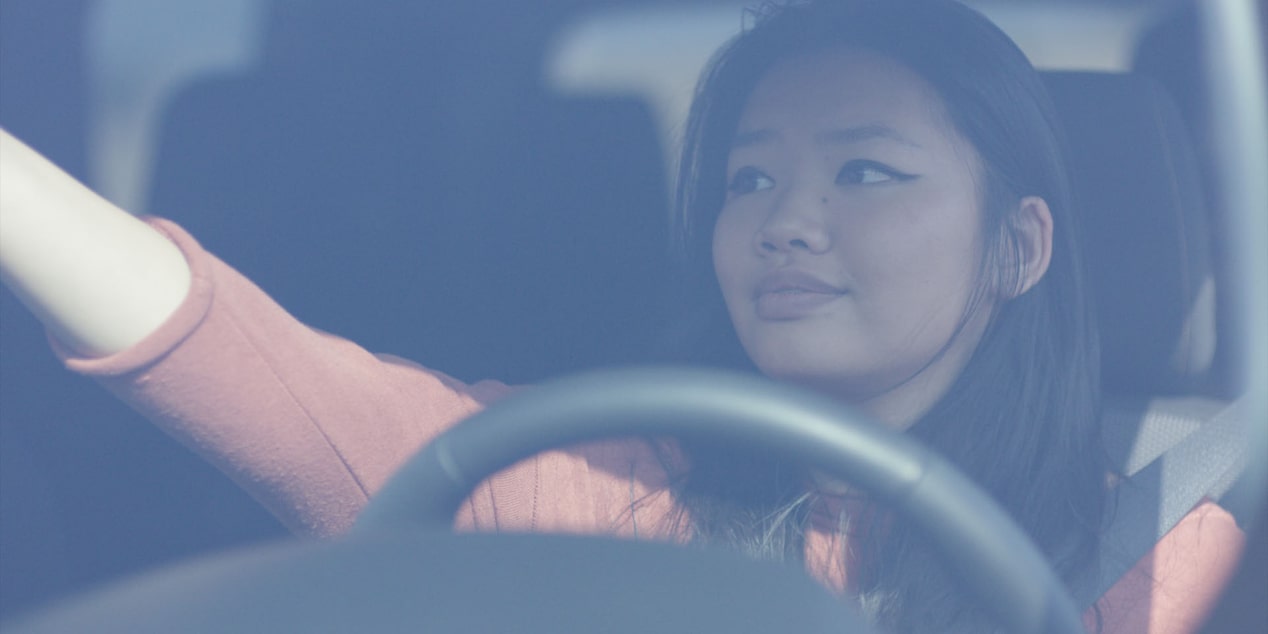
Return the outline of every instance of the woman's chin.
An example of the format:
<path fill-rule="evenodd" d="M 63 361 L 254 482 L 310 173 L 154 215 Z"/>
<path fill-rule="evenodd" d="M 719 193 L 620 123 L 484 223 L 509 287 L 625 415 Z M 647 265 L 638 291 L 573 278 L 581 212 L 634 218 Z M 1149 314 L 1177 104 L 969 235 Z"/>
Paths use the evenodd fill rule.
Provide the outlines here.
<path fill-rule="evenodd" d="M 817 365 L 789 362 L 785 359 L 783 363 L 757 364 L 765 375 L 773 379 L 802 387 L 825 394 L 835 399 L 854 405 L 863 403 L 883 390 L 883 382 L 875 377 L 824 364 Z"/>

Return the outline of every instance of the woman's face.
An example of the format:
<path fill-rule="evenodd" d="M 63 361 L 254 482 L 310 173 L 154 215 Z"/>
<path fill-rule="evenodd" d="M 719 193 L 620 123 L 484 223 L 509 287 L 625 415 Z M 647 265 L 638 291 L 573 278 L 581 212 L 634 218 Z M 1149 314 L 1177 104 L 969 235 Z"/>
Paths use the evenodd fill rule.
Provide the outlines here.
<path fill-rule="evenodd" d="M 767 375 L 808 385 L 850 401 L 891 424 L 904 427 L 921 414 L 948 388 L 977 344 L 988 307 L 984 306 L 964 324 L 964 312 L 976 282 L 981 226 L 977 152 L 951 126 L 933 89 L 905 66 L 873 54 L 843 50 L 793 58 L 776 65 L 756 87 L 742 115 L 727 165 L 728 194 L 713 233 L 713 256 L 716 273 L 734 326 L 750 358 Z"/>

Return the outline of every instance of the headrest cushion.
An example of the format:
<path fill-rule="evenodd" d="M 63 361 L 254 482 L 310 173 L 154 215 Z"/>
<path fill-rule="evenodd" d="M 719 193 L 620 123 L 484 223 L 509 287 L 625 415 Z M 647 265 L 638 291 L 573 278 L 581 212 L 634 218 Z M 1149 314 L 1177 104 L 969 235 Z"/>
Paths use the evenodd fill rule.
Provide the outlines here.
<path fill-rule="evenodd" d="M 1066 131 L 1075 201 L 1101 329 L 1103 385 L 1108 393 L 1167 393 L 1191 389 L 1210 367 L 1215 347 L 1214 292 L 1206 214 L 1197 164 L 1185 129 L 1170 97 L 1151 81 L 1138 75 L 1082 72 L 1047 72 L 1044 76 Z"/>

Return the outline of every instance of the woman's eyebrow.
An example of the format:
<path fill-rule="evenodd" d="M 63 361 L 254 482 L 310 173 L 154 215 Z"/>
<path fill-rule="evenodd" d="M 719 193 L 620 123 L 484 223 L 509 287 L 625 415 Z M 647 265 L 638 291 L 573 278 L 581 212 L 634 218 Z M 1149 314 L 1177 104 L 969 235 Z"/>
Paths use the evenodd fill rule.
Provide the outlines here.
<path fill-rule="evenodd" d="M 770 142 L 777 138 L 778 134 L 773 129 L 757 129 L 759 130 L 746 131 L 737 133 L 733 139 L 731 146 L 732 150 L 743 148 Z"/>
<path fill-rule="evenodd" d="M 821 132 L 815 135 L 815 139 L 819 144 L 828 145 L 852 144 L 875 139 L 888 139 L 915 148 L 922 147 L 886 124 L 867 124 Z M 767 128 L 740 132 L 735 135 L 731 145 L 732 150 L 768 143 L 776 139 L 780 135 L 775 130 Z"/>
<path fill-rule="evenodd" d="M 816 135 L 816 141 L 822 144 L 833 145 L 850 144 L 875 139 L 887 139 L 919 149 L 921 146 L 900 133 L 892 127 L 882 124 L 868 124 L 864 125 L 826 131 Z"/>

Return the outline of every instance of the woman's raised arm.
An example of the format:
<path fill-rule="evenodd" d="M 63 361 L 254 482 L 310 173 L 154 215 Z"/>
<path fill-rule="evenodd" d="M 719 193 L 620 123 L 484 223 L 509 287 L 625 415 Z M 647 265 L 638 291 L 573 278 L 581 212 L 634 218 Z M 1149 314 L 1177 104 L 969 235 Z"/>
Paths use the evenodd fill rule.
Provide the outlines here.
<path fill-rule="evenodd" d="M 80 354 L 91 357 L 105 356 L 131 347 L 160 326 L 180 305 L 190 287 L 190 270 L 178 248 L 146 224 L 95 193 L 4 130 L 0 129 L 0 278 L 62 342 Z"/>

